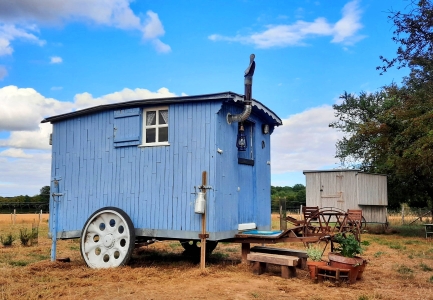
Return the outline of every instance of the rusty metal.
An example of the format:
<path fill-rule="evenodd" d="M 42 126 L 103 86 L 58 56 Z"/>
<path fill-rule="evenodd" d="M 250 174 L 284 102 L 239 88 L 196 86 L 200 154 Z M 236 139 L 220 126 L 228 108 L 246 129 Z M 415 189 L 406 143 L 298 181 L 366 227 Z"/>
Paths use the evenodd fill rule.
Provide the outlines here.
<path fill-rule="evenodd" d="M 209 238 L 209 234 L 198 234 L 198 237 L 201 239 L 205 239 Z"/>

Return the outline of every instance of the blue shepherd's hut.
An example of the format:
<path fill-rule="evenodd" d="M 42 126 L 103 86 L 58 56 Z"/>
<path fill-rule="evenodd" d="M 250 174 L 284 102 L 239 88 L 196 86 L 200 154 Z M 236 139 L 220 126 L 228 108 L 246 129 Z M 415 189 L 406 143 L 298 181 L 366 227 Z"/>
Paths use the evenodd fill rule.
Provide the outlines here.
<path fill-rule="evenodd" d="M 99 106 L 47 118 L 41 122 L 52 122 L 52 175 L 49 229 L 53 239 L 52 260 L 55 256 L 57 239 L 81 238 L 81 254 L 90 267 L 109 267 L 125 264 L 129 259 L 135 243 L 169 239 L 180 240 L 185 248 L 195 247 L 202 229 L 199 200 L 205 199 L 197 196 L 201 190 L 206 192 L 206 230 L 209 250 L 215 247 L 217 241 L 232 238 L 242 229 L 270 230 L 271 225 L 270 196 L 270 135 L 282 122 L 276 114 L 256 100 L 247 101 L 242 95 L 230 92 L 204 95 L 140 100 Z M 203 185 L 203 170 L 207 175 L 207 182 Z"/>

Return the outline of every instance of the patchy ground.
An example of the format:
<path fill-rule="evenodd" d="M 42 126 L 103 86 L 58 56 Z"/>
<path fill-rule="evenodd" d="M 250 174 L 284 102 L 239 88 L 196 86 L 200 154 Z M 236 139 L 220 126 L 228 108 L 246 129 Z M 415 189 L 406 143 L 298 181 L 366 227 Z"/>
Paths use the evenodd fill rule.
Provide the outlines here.
<path fill-rule="evenodd" d="M 296 278 L 286 280 L 279 277 L 279 268 L 271 268 L 269 273 L 258 276 L 252 274 L 249 266 L 240 263 L 240 245 L 236 244 L 220 243 L 208 260 L 205 272 L 199 270 L 198 258 L 184 255 L 183 249 L 177 241 L 158 242 L 148 246 L 139 254 L 135 254 L 129 266 L 110 270 L 95 270 L 87 268 L 80 255 L 78 240 L 58 241 L 58 257 L 70 257 L 71 263 L 51 262 L 49 258 L 51 242 L 47 237 L 46 217 L 39 228 L 40 235 L 38 244 L 30 247 L 21 247 L 19 239 L 14 242 L 12 247 L 0 247 L 0 299 L 170 299 L 338 299 L 433 299 L 433 242 L 420 238 L 406 238 L 396 235 L 363 234 L 363 240 L 370 242 L 363 256 L 369 261 L 362 280 L 352 285 L 344 284 L 337 286 L 329 282 L 318 284 L 312 282 L 307 272 L 299 269 Z M 34 218 L 30 217 L 27 221 L 17 219 L 16 225 L 11 225 L 9 215 L 5 221 L 0 219 L 0 236 L 13 231 L 18 237 L 20 228 L 30 228 Z M 280 247 L 303 249 L 302 243 L 271 245 Z"/>

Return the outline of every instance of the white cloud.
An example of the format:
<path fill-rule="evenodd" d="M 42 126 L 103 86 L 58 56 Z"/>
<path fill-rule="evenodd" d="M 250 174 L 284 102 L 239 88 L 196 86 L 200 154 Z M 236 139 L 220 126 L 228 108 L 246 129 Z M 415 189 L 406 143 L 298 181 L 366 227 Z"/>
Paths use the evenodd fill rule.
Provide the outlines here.
<path fill-rule="evenodd" d="M 157 14 L 152 11 L 147 11 L 147 18 L 144 23 L 143 32 L 143 39 L 150 40 L 157 52 L 162 53 L 167 53 L 171 51 L 171 47 L 161 41 L 158 37 L 163 36 L 165 32 L 164 28 Z"/>
<path fill-rule="evenodd" d="M 156 92 L 152 92 L 146 89 L 141 89 L 137 88 L 133 90 L 126 88 L 119 92 L 116 92 L 99 97 L 95 98 L 89 93 L 84 93 L 75 95 L 74 100 L 74 107 L 77 109 L 81 109 L 93 106 L 113 103 L 117 103 L 126 101 L 143 99 L 158 98 L 175 97 L 177 94 L 172 93 L 166 88 L 161 88 Z"/>
<path fill-rule="evenodd" d="M 143 38 L 152 41 L 165 34 L 164 28 L 157 14 L 151 11 L 146 12 L 147 18 L 142 21 L 139 16 L 135 15 L 130 6 L 131 0 L 100 0 L 96 1 L 80 0 L 61 1 L 55 0 L 33 1 L 35 0 L 16 0 L 12 1 L 0 1 L 0 44 L 0 55 L 8 55 L 12 54 L 13 50 L 11 43 L 14 39 L 19 38 L 38 43 L 42 46 L 45 42 L 32 33 L 38 31 L 39 26 L 53 26 L 69 22 L 82 22 L 117 28 L 124 30 L 138 30 L 143 32 Z M 164 53 L 169 52 L 170 47 L 158 40 L 154 44 L 157 51 Z"/>
<path fill-rule="evenodd" d="M 53 64 L 58 64 L 63 62 L 62 58 L 57 56 L 54 56 L 50 58 L 50 63 Z"/>
<path fill-rule="evenodd" d="M 64 102 L 51 98 L 46 98 L 35 90 L 31 88 L 19 88 L 15 86 L 7 86 L 0 89 L 0 107 L 3 107 L 0 111 L 0 131 L 41 131 L 40 121 L 47 117 L 93 106 L 142 99 L 172 97 L 177 96 L 166 88 L 160 88 L 157 92 L 152 92 L 146 89 L 137 88 L 133 90 L 126 88 L 121 91 L 94 98 L 90 93 L 75 94 L 74 102 Z M 21 135 L 15 137 L 21 139 Z M 25 138 L 32 139 L 26 136 Z"/>
<path fill-rule="evenodd" d="M 162 42 L 158 39 L 154 39 L 153 41 L 152 39 L 152 43 L 157 52 L 162 53 L 167 53 L 171 52 L 171 47 L 168 45 Z"/>
<path fill-rule="evenodd" d="M 40 94 L 35 90 L 31 88 L 19 88 L 15 86 L 7 86 L 0 89 L 0 112 L 0 131 L 27 131 L 39 130 L 38 125 L 43 118 L 47 116 L 63 113 L 70 111 L 74 108 L 74 104 L 69 102 L 63 102 L 50 98 L 46 98 Z"/>
<path fill-rule="evenodd" d="M 0 156 L 0 164 L 1 168 L 0 177 L 0 196 L 7 196 L 28 195 L 32 196 L 39 193 L 40 188 L 50 184 L 51 155 L 50 151 L 30 151 L 29 158 L 25 153 L 23 157 L 7 157 L 4 155 Z"/>
<path fill-rule="evenodd" d="M 363 27 L 360 22 L 361 16 L 361 11 L 358 6 L 358 1 L 353 1 L 346 4 L 343 9 L 343 18 L 338 21 L 334 26 L 334 37 L 332 42 L 336 43 L 345 42 L 350 44 L 353 40 L 353 43 L 363 37 L 360 36 L 356 37 L 355 33 Z"/>
<path fill-rule="evenodd" d="M 33 156 L 34 155 L 26 154 L 22 149 L 10 148 L 6 150 L 0 152 L 0 156 L 4 157 L 17 158 L 32 158 Z"/>
<path fill-rule="evenodd" d="M 0 196 L 13 196 L 21 194 L 34 195 L 42 186 L 49 185 L 51 156 L 49 142 L 49 136 L 52 131 L 52 124 L 39 122 L 46 117 L 57 115 L 88 107 L 119 102 L 152 98 L 163 98 L 177 96 L 166 88 L 161 88 L 155 92 L 144 89 L 128 89 L 94 98 L 90 93 L 77 94 L 74 98 L 74 102 L 64 102 L 51 98 L 46 98 L 35 90 L 31 88 L 19 88 L 15 86 L 7 86 L 0 89 L 0 131 L 10 132 L 9 136 L 0 140 Z"/>
<path fill-rule="evenodd" d="M 0 66 L 0 80 L 3 80 L 8 74 L 6 67 L 5 67 L 1 65 Z"/>
<path fill-rule="evenodd" d="M 335 144 L 337 140 L 342 138 L 342 134 L 336 130 L 328 127 L 329 123 L 335 121 L 334 112 L 332 107 L 328 105 L 321 106 L 309 109 L 301 113 L 289 116 L 287 119 L 283 119 L 283 126 L 277 127 L 272 135 L 272 173 L 279 174 L 287 172 L 298 172 L 304 170 L 322 168 L 339 162 L 335 157 Z"/>
<path fill-rule="evenodd" d="M 0 56 L 9 55 L 11 55 L 13 51 L 12 47 L 10 47 L 10 41 L 8 39 L 1 37 L 1 32 L 0 35 Z"/>
<path fill-rule="evenodd" d="M 302 21 L 300 20 L 293 24 L 289 25 L 267 25 L 265 30 L 247 35 L 237 35 L 233 37 L 229 37 L 217 34 L 211 34 L 208 38 L 213 41 L 223 41 L 236 42 L 255 45 L 258 48 L 284 47 L 296 45 L 304 45 L 306 39 L 317 36 L 329 36 L 333 37 L 332 42 L 334 43 L 353 44 L 364 37 L 356 34 L 363 27 L 360 21 L 362 11 L 358 7 L 358 0 L 354 0 L 346 4 L 342 10 L 342 18 L 334 24 L 329 23 L 325 18 L 318 18 L 311 22 Z"/>
<path fill-rule="evenodd" d="M 146 13 L 148 17 L 145 21 L 145 24 L 143 30 L 143 35 L 145 39 L 152 39 L 156 38 L 165 34 L 165 32 L 162 24 L 157 14 L 151 11 L 149 11 Z"/>
<path fill-rule="evenodd" d="M 45 123 L 43 124 L 38 124 L 38 130 L 24 131 L 12 131 L 8 139 L 0 139 L 0 147 L 12 147 L 20 149 L 50 149 L 49 140 L 50 133 L 52 132 L 52 125 Z"/>
<path fill-rule="evenodd" d="M 45 41 L 41 40 L 30 31 L 35 31 L 34 26 L 28 26 L 18 27 L 13 24 L 0 24 L 0 56 L 9 55 L 13 54 L 13 48 L 11 47 L 10 42 L 16 39 L 19 39 L 35 43 L 41 46 L 45 44 Z"/>

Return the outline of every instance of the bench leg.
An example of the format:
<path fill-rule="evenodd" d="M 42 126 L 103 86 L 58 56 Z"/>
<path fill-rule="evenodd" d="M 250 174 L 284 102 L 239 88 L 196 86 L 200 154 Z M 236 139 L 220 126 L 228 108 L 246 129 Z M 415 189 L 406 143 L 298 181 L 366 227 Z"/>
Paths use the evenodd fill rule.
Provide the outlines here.
<path fill-rule="evenodd" d="M 281 277 L 287 279 L 291 278 L 296 277 L 296 267 L 292 266 L 281 266 Z"/>
<path fill-rule="evenodd" d="M 298 264 L 298 268 L 302 269 L 303 270 L 307 270 L 307 259 L 305 258 L 299 258 Z"/>
<path fill-rule="evenodd" d="M 266 272 L 267 266 L 267 264 L 262 262 L 255 262 L 253 263 L 253 267 L 252 269 L 254 274 L 259 275 L 260 275 Z"/>
<path fill-rule="evenodd" d="M 250 252 L 250 243 L 243 243 L 242 242 L 241 247 L 242 263 L 246 263 L 248 262 L 247 257 L 247 256 Z"/>

